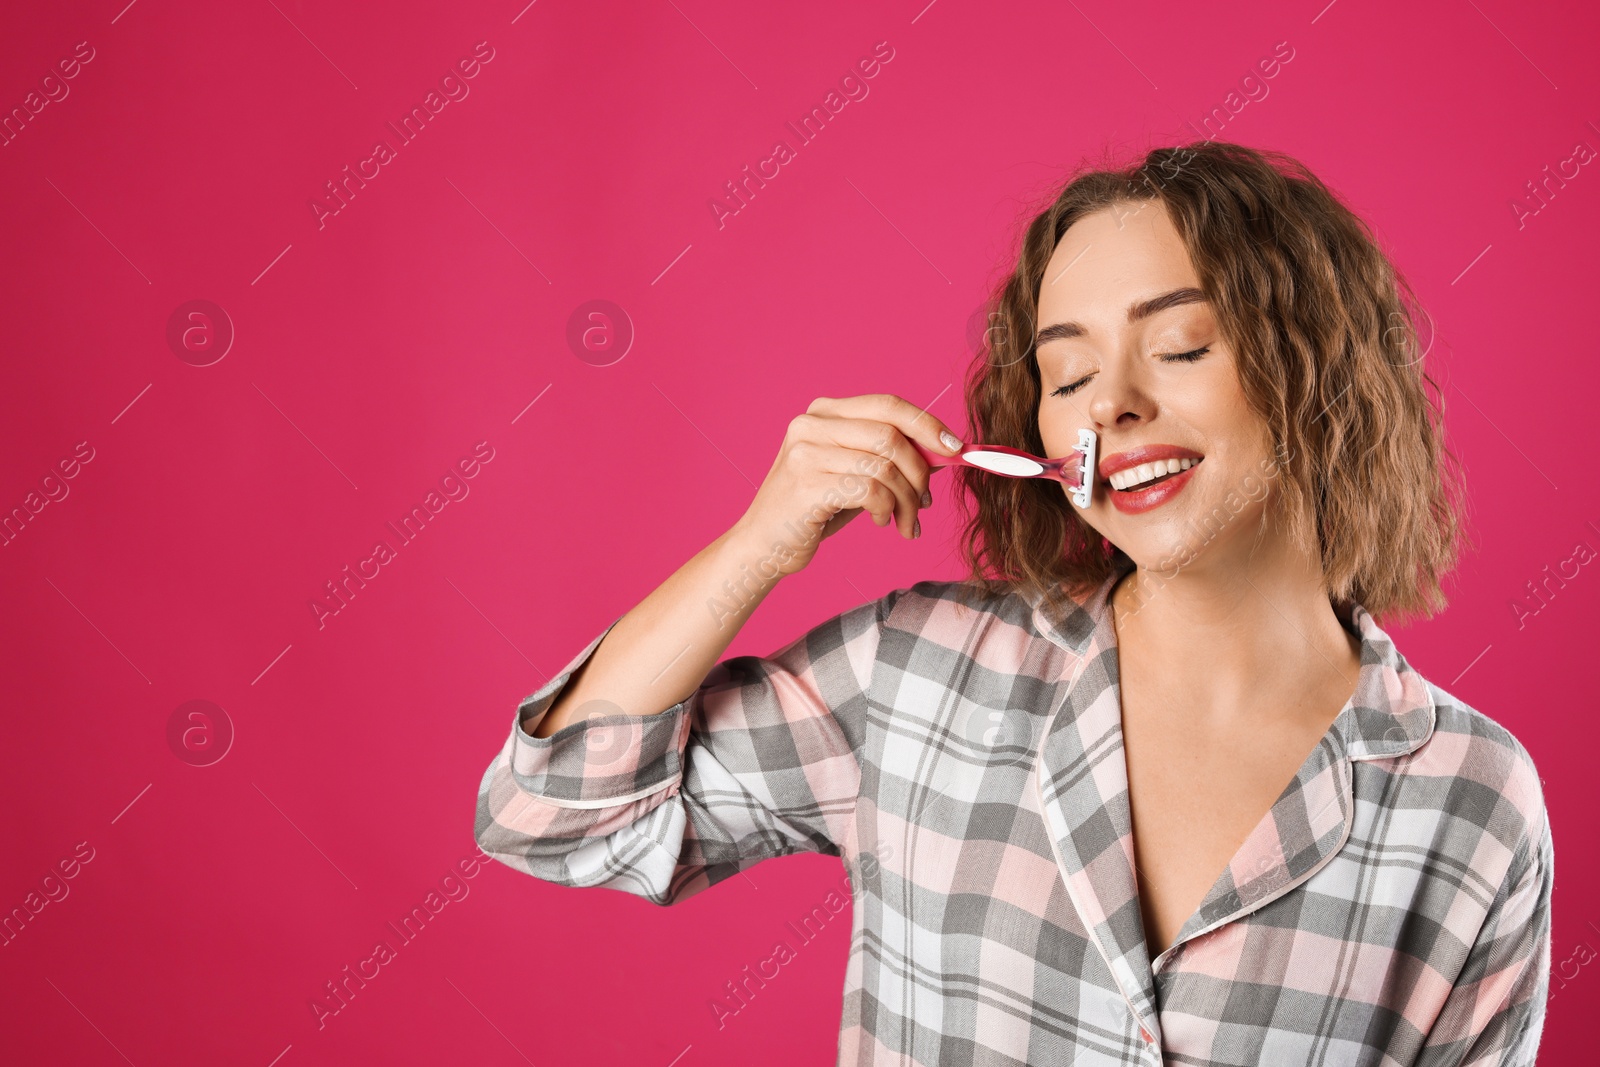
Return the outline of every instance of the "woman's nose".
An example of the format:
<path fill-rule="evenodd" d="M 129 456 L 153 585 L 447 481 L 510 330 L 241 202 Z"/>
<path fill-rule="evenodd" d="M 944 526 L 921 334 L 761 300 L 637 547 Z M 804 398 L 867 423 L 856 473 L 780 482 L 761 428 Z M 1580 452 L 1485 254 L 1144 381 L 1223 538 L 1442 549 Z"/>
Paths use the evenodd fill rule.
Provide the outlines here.
<path fill-rule="evenodd" d="M 1104 370 L 1092 384 L 1093 394 L 1090 399 L 1088 414 L 1096 425 L 1105 428 L 1118 425 L 1125 426 L 1150 418 L 1152 411 L 1152 404 L 1147 394 L 1130 375 Z"/>

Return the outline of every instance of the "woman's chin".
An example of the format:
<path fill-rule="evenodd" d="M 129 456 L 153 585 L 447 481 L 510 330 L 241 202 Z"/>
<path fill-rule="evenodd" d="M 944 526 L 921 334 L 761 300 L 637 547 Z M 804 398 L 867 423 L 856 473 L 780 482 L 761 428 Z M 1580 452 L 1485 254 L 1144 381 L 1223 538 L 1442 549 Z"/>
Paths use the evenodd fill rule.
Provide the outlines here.
<path fill-rule="evenodd" d="M 1197 546 L 1181 540 L 1132 545 L 1118 544 L 1118 548 L 1133 561 L 1139 569 L 1168 579 L 1176 577 L 1177 573 L 1201 561 L 1201 554 L 1204 546 Z"/>

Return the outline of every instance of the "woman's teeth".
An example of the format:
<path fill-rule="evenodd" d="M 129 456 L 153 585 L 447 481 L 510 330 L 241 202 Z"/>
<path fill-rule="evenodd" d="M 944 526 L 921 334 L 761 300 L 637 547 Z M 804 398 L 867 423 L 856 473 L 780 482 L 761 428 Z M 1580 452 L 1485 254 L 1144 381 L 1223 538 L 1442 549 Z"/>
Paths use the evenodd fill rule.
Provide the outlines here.
<path fill-rule="evenodd" d="M 1178 459 L 1156 460 L 1117 472 L 1109 476 L 1108 480 L 1114 489 L 1126 490 L 1190 468 L 1201 460 L 1186 458 Z"/>

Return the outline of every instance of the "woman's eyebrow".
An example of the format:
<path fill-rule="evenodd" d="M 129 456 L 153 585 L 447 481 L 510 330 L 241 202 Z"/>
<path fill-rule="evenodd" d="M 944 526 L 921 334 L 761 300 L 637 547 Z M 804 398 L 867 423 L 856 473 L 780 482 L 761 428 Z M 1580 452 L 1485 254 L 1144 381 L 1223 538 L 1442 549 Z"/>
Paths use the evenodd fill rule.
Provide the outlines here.
<path fill-rule="evenodd" d="M 1128 307 L 1127 321 L 1131 324 L 1164 310 L 1181 305 L 1207 301 L 1205 294 L 1197 288 L 1186 287 L 1172 290 L 1149 299 L 1132 304 Z M 1082 336 L 1087 332 L 1086 328 L 1075 322 L 1064 322 L 1045 327 L 1037 333 L 1034 344 L 1036 348 L 1052 341 Z"/>

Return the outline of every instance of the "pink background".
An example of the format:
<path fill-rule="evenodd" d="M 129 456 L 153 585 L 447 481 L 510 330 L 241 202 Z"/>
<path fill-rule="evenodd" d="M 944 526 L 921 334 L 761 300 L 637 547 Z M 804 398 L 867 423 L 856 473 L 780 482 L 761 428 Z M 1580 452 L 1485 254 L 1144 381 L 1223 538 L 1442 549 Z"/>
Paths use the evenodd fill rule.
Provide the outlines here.
<path fill-rule="evenodd" d="M 1600 19 L 1590 4 L 1324 2 L 1159 10 L 1107 3 L 750 5 L 723 2 L 402 4 L 111 0 L 9 7 L 0 36 L 0 109 L 19 107 L 81 40 L 94 54 L 0 151 L 7 240 L 4 390 L 0 390 L 0 512 L 61 491 L 0 547 L 6 722 L 0 912 L 20 906 L 83 841 L 93 856 L 0 952 L 0 1029 L 10 1063 L 382 1063 L 832 1064 L 848 935 L 843 917 L 721 1030 L 709 1000 L 838 882 L 837 859 L 775 860 L 670 910 L 615 892 L 565 890 L 488 863 L 410 944 L 388 930 L 472 853 L 475 789 L 523 698 L 743 512 L 792 417 L 817 396 L 894 391 L 959 426 L 970 317 L 1013 250 L 1021 214 L 1083 157 L 1181 142 L 1282 41 L 1294 56 L 1215 136 L 1298 155 L 1374 224 L 1437 323 L 1429 363 L 1448 384 L 1448 429 L 1470 472 L 1477 540 L 1442 618 L 1398 633 L 1402 649 L 1427 675 L 1514 731 L 1542 769 L 1558 850 L 1552 997 L 1541 1063 L 1575 1062 L 1600 994 L 1592 663 L 1600 569 L 1590 562 L 1533 613 L 1525 585 L 1600 539 L 1590 425 L 1596 379 L 1592 307 L 1600 177 L 1589 163 L 1521 226 L 1511 202 L 1582 143 L 1600 149 Z M 860 520 L 771 596 L 728 652 L 766 654 L 834 613 L 920 579 L 957 577 L 949 497 L 939 497 L 914 545 Z M 310 603 L 483 440 L 494 456 L 419 536 L 320 628 Z M 494 51 L 467 88 L 321 227 L 309 204 L 481 41 Z M 195 367 L 167 344 L 168 317 L 191 299 L 219 304 L 237 334 L 221 361 Z M 221 761 L 195 767 L 168 740 L 174 712 L 193 699 L 219 705 L 235 736 Z M 894 55 L 814 143 L 800 146 L 785 124 L 811 109 L 881 41 Z M 568 319 L 591 299 L 619 305 L 637 333 L 623 359 L 569 348 Z M 783 137 L 798 155 L 720 229 L 707 202 Z M 397 956 L 320 1029 L 309 1002 L 385 938 Z M 82 441 L 94 454 L 69 480 L 43 481 Z"/>

